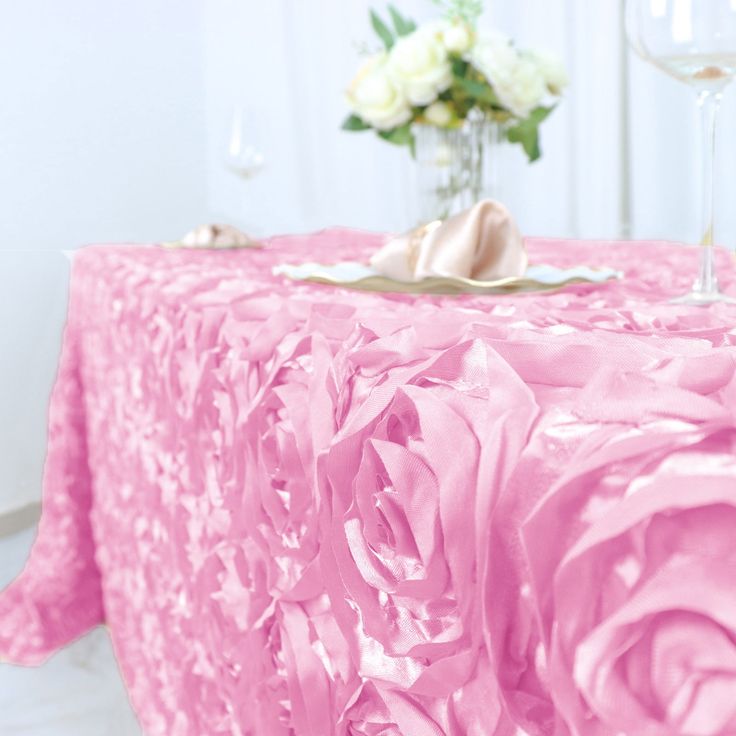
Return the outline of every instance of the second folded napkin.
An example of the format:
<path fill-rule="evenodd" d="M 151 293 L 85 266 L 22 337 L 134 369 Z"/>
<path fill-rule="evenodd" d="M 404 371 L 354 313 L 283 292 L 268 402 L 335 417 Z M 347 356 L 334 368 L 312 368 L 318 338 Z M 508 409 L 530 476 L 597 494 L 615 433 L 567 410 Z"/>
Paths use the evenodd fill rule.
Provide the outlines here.
<path fill-rule="evenodd" d="M 522 236 L 516 223 L 507 208 L 494 200 L 483 200 L 468 210 L 443 221 L 437 221 L 421 227 L 407 234 L 392 239 L 370 259 L 371 266 L 385 276 L 399 282 L 417 282 L 430 277 L 457 277 L 484 281 L 523 276 L 528 264 Z"/>

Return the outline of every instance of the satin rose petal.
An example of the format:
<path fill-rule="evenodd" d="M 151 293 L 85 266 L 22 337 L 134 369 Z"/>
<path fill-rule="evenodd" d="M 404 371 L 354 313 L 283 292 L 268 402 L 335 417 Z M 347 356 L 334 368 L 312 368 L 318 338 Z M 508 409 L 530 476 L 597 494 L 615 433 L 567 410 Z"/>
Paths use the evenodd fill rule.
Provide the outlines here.
<path fill-rule="evenodd" d="M 322 565 L 332 604 L 360 674 L 407 688 L 416 696 L 439 698 L 459 690 L 474 677 L 482 644 L 479 602 L 473 591 L 477 581 L 476 556 L 485 528 L 483 521 L 496 499 L 490 490 L 505 476 L 537 411 L 533 396 L 504 361 L 479 342 L 470 342 L 433 356 L 430 347 L 416 348 L 420 361 L 412 361 L 413 353 L 381 358 L 384 365 L 394 365 L 394 372 L 360 413 L 347 418 L 335 442 L 324 457 L 319 474 L 324 484 L 324 536 L 330 543 L 323 548 Z M 417 345 L 417 335 L 404 334 L 397 339 L 381 338 L 349 354 L 352 366 L 363 366 L 363 351 L 369 349 L 373 365 L 380 350 L 405 350 L 408 344 Z M 350 380 L 350 392 L 362 391 L 362 382 L 373 384 L 373 374 L 356 374 Z M 498 448 L 505 441 L 507 464 L 498 462 Z"/>
<path fill-rule="evenodd" d="M 655 736 L 674 733 L 720 736 L 736 724 L 736 705 L 725 695 L 727 683 L 736 684 L 736 598 L 733 593 L 736 563 L 731 531 L 736 523 L 736 430 L 722 424 L 699 429 L 662 431 L 605 444 L 588 462 L 587 473 L 580 468 L 559 483 L 533 513 L 523 530 L 547 649 L 550 689 L 556 706 L 574 734 L 604 735 L 626 731 Z M 553 544 L 543 544 L 544 533 L 554 522 L 558 530 Z"/>

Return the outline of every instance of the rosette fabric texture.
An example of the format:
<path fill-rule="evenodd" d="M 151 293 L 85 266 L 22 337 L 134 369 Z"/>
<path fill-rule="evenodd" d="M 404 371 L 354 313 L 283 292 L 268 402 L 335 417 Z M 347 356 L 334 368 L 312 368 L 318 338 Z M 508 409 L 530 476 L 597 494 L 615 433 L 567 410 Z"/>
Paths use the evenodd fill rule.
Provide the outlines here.
<path fill-rule="evenodd" d="M 225 252 L 116 246 L 86 248 L 75 257 L 69 317 L 51 412 L 43 512 L 38 538 L 24 572 L 0 596 L 0 657 L 34 665 L 99 623 L 107 623 L 134 707 L 148 736 L 665 736 L 725 736 L 736 731 L 736 333 L 733 313 L 726 304 L 705 310 L 663 303 L 685 288 L 698 252 L 666 243 L 585 243 L 533 240 L 525 245 L 536 263 L 608 265 L 627 272 L 622 282 L 572 287 L 551 295 L 439 297 L 356 293 L 273 277 L 273 266 L 296 259 L 367 258 L 382 242 L 379 236 L 336 229 L 312 236 L 271 239 L 262 250 Z M 718 252 L 725 290 L 736 284 L 726 253 Z"/>

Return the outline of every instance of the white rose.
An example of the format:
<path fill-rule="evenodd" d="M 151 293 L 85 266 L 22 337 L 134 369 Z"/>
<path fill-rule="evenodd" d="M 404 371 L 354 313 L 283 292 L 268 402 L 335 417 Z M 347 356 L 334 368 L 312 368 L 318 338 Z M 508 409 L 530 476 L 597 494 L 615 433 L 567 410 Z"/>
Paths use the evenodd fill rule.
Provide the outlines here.
<path fill-rule="evenodd" d="M 442 101 L 437 101 L 424 110 L 424 116 L 430 124 L 440 127 L 448 127 L 452 122 L 454 117 L 452 109 L 448 104 Z"/>
<path fill-rule="evenodd" d="M 421 28 L 411 34 L 398 40 L 390 52 L 388 65 L 393 78 L 401 87 L 411 104 L 418 106 L 425 106 L 435 101 L 440 93 L 448 89 L 451 85 L 453 80 L 451 67 L 446 49 L 442 42 L 440 33 L 434 28 Z"/>
<path fill-rule="evenodd" d="M 461 22 L 456 22 L 451 24 L 446 25 L 442 33 L 442 39 L 446 49 L 451 53 L 462 54 L 466 52 L 471 48 L 474 38 L 472 29 L 467 23 Z"/>
<path fill-rule="evenodd" d="M 535 51 L 530 53 L 531 57 L 537 65 L 541 74 L 544 78 L 550 92 L 555 95 L 560 95 L 569 83 L 569 77 L 566 69 L 561 59 L 556 55 L 552 53 L 544 51 Z"/>
<path fill-rule="evenodd" d="M 518 53 L 509 38 L 499 32 L 495 32 L 490 34 L 484 34 L 478 38 L 475 45 L 465 57 L 469 61 L 487 66 L 493 65 L 500 66 L 508 66 L 518 59 Z"/>
<path fill-rule="evenodd" d="M 531 57 L 520 54 L 506 37 L 495 36 L 479 40 L 469 55 L 469 59 L 476 69 L 484 75 L 492 86 L 501 104 L 519 118 L 526 118 L 534 108 L 541 103 L 548 91 L 546 81 L 537 64 Z"/>
<path fill-rule="evenodd" d="M 379 130 L 389 130 L 403 125 L 411 120 L 413 114 L 410 106 L 403 92 L 388 72 L 386 54 L 381 54 L 366 60 L 348 89 L 347 100 L 352 111 L 365 122 Z"/>

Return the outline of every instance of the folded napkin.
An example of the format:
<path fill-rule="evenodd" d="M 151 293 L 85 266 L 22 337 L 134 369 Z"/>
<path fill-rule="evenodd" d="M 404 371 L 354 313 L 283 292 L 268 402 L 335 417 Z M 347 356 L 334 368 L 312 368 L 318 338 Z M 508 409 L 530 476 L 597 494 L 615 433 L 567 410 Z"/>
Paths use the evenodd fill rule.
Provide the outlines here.
<path fill-rule="evenodd" d="M 231 225 L 223 224 L 208 224 L 199 226 L 185 235 L 181 240 L 169 245 L 187 248 L 211 248 L 218 249 L 260 247 L 259 243 L 250 236 Z"/>
<path fill-rule="evenodd" d="M 486 199 L 465 211 L 444 221 L 436 221 L 391 240 L 370 259 L 371 266 L 385 276 L 399 282 L 417 282 L 432 276 L 467 278 L 479 281 L 490 281 L 510 277 L 519 277 L 525 273 L 528 263 L 521 234 L 516 223 L 507 209 L 500 203 Z"/>

